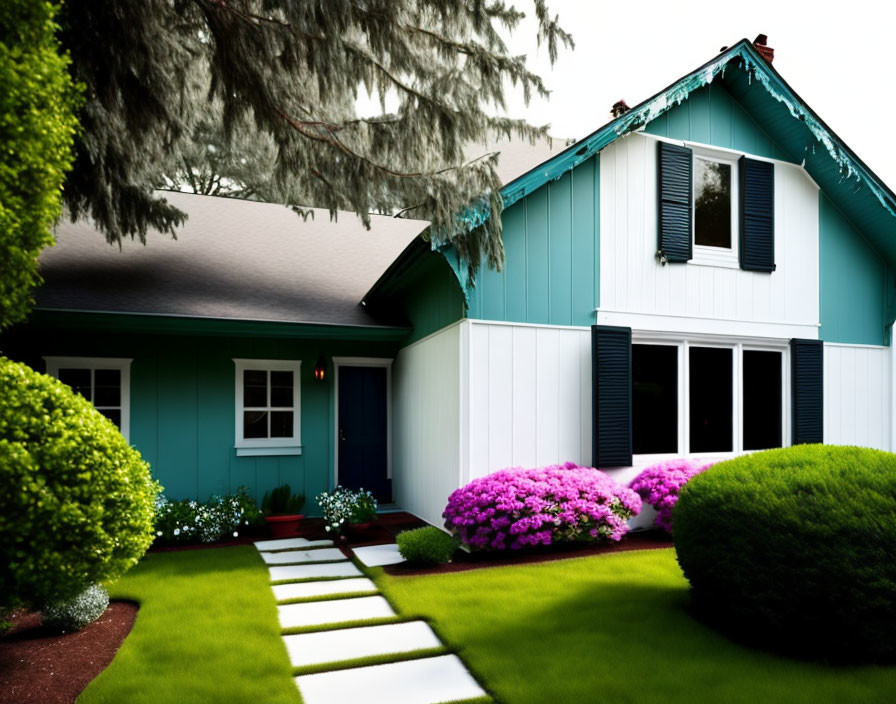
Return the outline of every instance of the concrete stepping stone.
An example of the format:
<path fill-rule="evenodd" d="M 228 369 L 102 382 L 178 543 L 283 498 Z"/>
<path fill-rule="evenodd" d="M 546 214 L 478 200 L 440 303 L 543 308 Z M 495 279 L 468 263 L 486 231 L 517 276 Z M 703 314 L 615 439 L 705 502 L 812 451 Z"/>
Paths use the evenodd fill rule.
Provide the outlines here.
<path fill-rule="evenodd" d="M 364 565 L 370 567 L 381 566 L 400 563 L 405 561 L 398 551 L 398 545 L 394 544 L 388 544 L 354 548 L 353 552 Z"/>
<path fill-rule="evenodd" d="M 313 626 L 325 624 L 392 617 L 396 615 L 382 595 L 355 598 L 282 605 L 277 606 L 281 627 L 285 628 Z"/>
<path fill-rule="evenodd" d="M 343 553 L 337 548 L 321 548 L 309 550 L 290 550 L 279 552 L 262 552 L 261 556 L 266 564 L 290 564 L 327 561 L 341 561 L 347 559 Z"/>
<path fill-rule="evenodd" d="M 441 647 L 440 641 L 427 624 L 421 621 L 352 628 L 314 633 L 283 636 L 293 667 L 300 667 L 378 655 L 405 653 L 417 650 Z"/>
<path fill-rule="evenodd" d="M 292 583 L 271 586 L 277 601 L 283 601 L 293 599 L 323 597 L 341 594 L 347 594 L 357 592 L 378 591 L 377 586 L 368 578 L 354 578 L 314 582 Z"/>
<path fill-rule="evenodd" d="M 301 565 L 275 566 L 269 568 L 271 582 L 276 581 L 341 577 L 363 577 L 362 572 L 350 561 L 343 562 Z"/>
<path fill-rule="evenodd" d="M 300 676 L 295 679 L 305 704 L 357 704 L 360 700 L 367 704 L 429 704 L 480 697 L 486 694 L 454 654 L 401 662 Z"/>
<path fill-rule="evenodd" d="M 317 547 L 328 547 L 334 544 L 332 540 L 308 540 L 304 538 L 286 538 L 273 540 L 259 541 L 254 543 L 255 547 L 260 551 L 271 550 L 276 550 Z"/>

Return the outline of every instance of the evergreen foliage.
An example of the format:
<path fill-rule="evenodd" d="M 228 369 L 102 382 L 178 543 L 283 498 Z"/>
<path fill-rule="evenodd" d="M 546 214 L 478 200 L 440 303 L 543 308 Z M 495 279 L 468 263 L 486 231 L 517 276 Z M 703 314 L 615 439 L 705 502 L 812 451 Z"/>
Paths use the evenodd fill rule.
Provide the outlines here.
<path fill-rule="evenodd" d="M 367 223 L 371 212 L 392 213 L 405 209 L 432 222 L 431 235 L 436 244 L 453 242 L 474 271 L 483 254 L 494 267 L 502 264 L 500 183 L 493 153 L 465 163 L 465 147 L 489 137 L 510 136 L 533 139 L 546 133 L 519 120 L 496 117 L 491 113 L 504 106 L 506 86 L 521 89 L 525 97 L 548 94 L 540 78 L 526 68 L 524 57 L 510 56 L 498 30 L 515 28 L 524 15 L 513 6 L 469 0 L 322 0 L 298 3 L 281 0 L 86 0 L 64 6 L 62 44 L 72 54 L 74 76 L 87 86 L 87 103 L 80 114 L 83 132 L 65 194 L 71 217 L 90 215 L 111 243 L 128 236 L 144 239 L 148 226 L 173 233 L 185 217 L 150 189 L 170 174 L 171 159 L 180 164 L 184 143 L 208 128 L 227 137 L 251 129 L 277 147 L 269 200 L 355 212 Z M 554 60 L 560 45 L 573 43 L 548 12 L 545 0 L 533 0 L 540 36 Z M 382 115 L 357 115 L 356 98 L 366 92 L 379 98 Z M 489 209 L 492 215 L 484 225 L 472 228 L 463 215 L 471 205 Z M 386 112 L 387 99 L 397 102 L 394 111 Z"/>
<path fill-rule="evenodd" d="M 105 611 L 109 604 L 109 595 L 101 585 L 91 585 L 73 598 L 65 601 L 51 604 L 43 608 L 42 613 L 43 625 L 52 630 L 62 633 L 78 631 L 97 620 Z"/>
<path fill-rule="evenodd" d="M 150 478 L 149 466 L 123 437 L 116 426 L 96 410 L 90 402 L 54 378 L 35 372 L 26 366 L 0 357 L 0 492 L 0 608 L 18 605 L 39 609 L 48 604 L 68 601 L 92 584 L 115 579 L 138 561 L 153 540 L 154 501 L 160 486 Z"/>
<path fill-rule="evenodd" d="M 420 528 L 402 532 L 396 536 L 396 542 L 401 556 L 411 564 L 428 565 L 434 565 L 450 562 L 458 547 L 458 539 L 433 525 Z"/>
<path fill-rule="evenodd" d="M 896 657 L 896 468 L 896 454 L 862 448 L 819 445 L 802 445 L 752 454 L 720 463 L 690 479 L 683 487 L 673 511 L 674 541 L 680 565 L 690 582 L 698 608 L 726 629 L 764 644 L 832 660 L 868 658 L 891 661 Z"/>
<path fill-rule="evenodd" d="M 54 241 L 50 228 L 61 210 L 61 187 L 72 158 L 72 149 L 77 123 L 74 113 L 78 96 L 68 72 L 69 58 L 60 54 L 54 19 L 58 3 L 30 0 L 4 0 L 0 5 L 0 158 L 0 260 L 2 267 L 0 278 L 0 329 L 24 319 L 31 305 L 31 290 L 40 280 L 37 270 L 37 257 L 42 249 Z"/>

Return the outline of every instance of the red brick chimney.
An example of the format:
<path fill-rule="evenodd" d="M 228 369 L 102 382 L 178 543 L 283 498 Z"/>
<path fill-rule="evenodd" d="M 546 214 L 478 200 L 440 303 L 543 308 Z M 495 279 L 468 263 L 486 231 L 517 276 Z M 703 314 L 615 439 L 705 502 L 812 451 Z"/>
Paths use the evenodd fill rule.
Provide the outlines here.
<path fill-rule="evenodd" d="M 764 34 L 759 34 L 754 41 L 753 44 L 758 53 L 770 64 L 774 61 L 774 48 L 767 46 L 767 36 Z"/>

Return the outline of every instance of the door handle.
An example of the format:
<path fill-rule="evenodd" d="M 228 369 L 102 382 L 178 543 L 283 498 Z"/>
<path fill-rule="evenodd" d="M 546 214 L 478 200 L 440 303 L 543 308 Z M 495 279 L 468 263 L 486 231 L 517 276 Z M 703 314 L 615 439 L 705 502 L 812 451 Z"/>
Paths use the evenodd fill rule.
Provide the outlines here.
<path fill-rule="evenodd" d="M 343 428 L 339 427 L 339 440 L 344 442 L 346 440 Z"/>

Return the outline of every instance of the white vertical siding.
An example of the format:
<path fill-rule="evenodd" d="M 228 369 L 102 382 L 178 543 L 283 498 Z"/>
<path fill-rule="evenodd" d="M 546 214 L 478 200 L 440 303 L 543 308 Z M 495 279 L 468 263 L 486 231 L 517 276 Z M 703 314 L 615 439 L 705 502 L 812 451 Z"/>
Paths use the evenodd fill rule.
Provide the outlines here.
<path fill-rule="evenodd" d="M 469 478 L 476 478 L 509 466 L 533 467 L 567 461 L 589 463 L 591 452 L 591 369 L 590 331 L 582 328 L 538 326 L 470 321 L 470 389 L 469 428 L 471 448 Z"/>
<path fill-rule="evenodd" d="M 854 445 L 886 450 L 891 450 L 890 433 L 891 376 L 890 367 L 890 350 L 886 347 L 830 344 L 826 343 L 824 347 L 824 443 Z"/>
<path fill-rule="evenodd" d="M 461 484 L 461 440 L 462 340 L 462 323 L 450 326 L 401 350 L 393 364 L 393 489 L 396 503 L 404 509 L 437 526 L 443 525 L 441 515 L 451 492 Z"/>
<path fill-rule="evenodd" d="M 648 135 L 636 134 L 620 139 L 602 151 L 600 163 L 600 311 L 597 321 L 612 324 L 630 324 L 633 328 L 713 331 L 711 327 L 694 328 L 687 320 L 725 321 L 725 330 L 713 330 L 730 334 L 817 338 L 819 300 L 818 189 L 799 166 L 775 163 L 776 270 L 772 275 L 693 263 L 661 265 L 654 259 L 657 248 L 657 178 L 656 139 Z"/>

